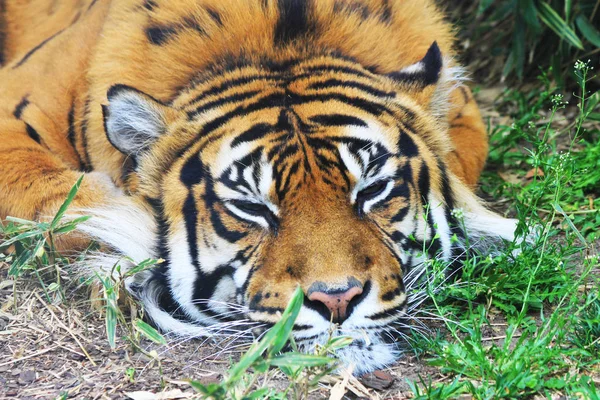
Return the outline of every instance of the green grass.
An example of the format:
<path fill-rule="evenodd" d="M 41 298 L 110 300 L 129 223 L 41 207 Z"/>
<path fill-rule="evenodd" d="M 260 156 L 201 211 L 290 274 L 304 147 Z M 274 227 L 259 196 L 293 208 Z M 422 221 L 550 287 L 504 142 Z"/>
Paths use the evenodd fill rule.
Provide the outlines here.
<path fill-rule="evenodd" d="M 495 126 L 491 132 L 492 149 L 488 169 L 482 180 L 482 190 L 489 198 L 505 200 L 510 214 L 518 218 L 521 237 L 537 233 L 530 241 L 515 242 L 491 254 L 473 254 L 466 260 L 461 278 L 451 284 L 441 284 L 441 279 L 432 278 L 424 288 L 432 298 L 414 314 L 437 318 L 441 324 L 428 335 L 414 334 L 413 352 L 441 371 L 447 379 L 433 383 L 426 375 L 410 384 L 415 398 L 450 399 L 462 394 L 469 394 L 478 399 L 515 398 L 558 395 L 594 399 L 600 398 L 600 289 L 597 245 L 600 235 L 600 133 L 595 122 L 600 95 L 589 91 L 588 84 L 594 73 L 588 64 L 578 63 L 572 73 L 581 88 L 572 101 L 578 105 L 576 116 L 564 120 L 564 115 L 573 109 L 545 74 L 541 76 L 542 87 L 525 92 L 509 90 L 503 94 L 501 111 L 512 118 L 512 124 Z M 211 384 L 190 383 L 202 396 L 217 399 L 304 399 L 322 377 L 332 374 L 337 365 L 333 355 L 336 349 L 348 344 L 348 338 L 335 338 L 311 355 L 297 353 L 290 332 L 302 300 L 302 293 L 298 290 L 281 320 L 233 364 L 220 382 Z M 14 252 L 0 259 L 10 264 L 9 276 L 16 281 L 28 276 L 38 280 L 48 302 L 66 302 L 62 271 L 68 271 L 71 262 L 55 253 L 54 237 L 73 230 L 79 220 L 63 222 L 64 212 L 76 193 L 78 181 L 54 221 L 44 223 L 14 219 L 0 227 L 1 249 L 14 245 Z M 166 339 L 141 320 L 141 311 L 127 318 L 118 304 L 129 301 L 122 282 L 130 274 L 154 265 L 161 260 L 147 260 L 123 275 L 118 265 L 109 273 L 84 283 L 99 285 L 108 344 L 115 347 L 119 325 L 123 338 L 137 351 L 144 351 L 139 343 L 142 336 L 161 345 Z M 289 383 L 284 389 L 276 390 L 270 384 L 275 373 L 284 373 Z M 428 266 L 430 277 L 442 277 L 445 266 L 433 260 Z M 149 352 L 148 356 L 160 363 L 157 352 Z M 122 372 L 130 381 L 134 379 L 133 371 Z"/>
<path fill-rule="evenodd" d="M 467 260 L 460 281 L 442 288 L 433 280 L 428 287 L 433 300 L 424 309 L 443 320 L 445 326 L 434 340 L 416 340 L 417 352 L 449 377 L 447 382 L 433 385 L 424 377 L 412 386 L 417 398 L 448 399 L 465 392 L 478 399 L 521 398 L 536 395 L 548 396 L 562 394 L 569 397 L 600 398 L 597 379 L 600 375 L 600 283 L 597 274 L 600 269 L 595 242 L 600 238 L 600 157 L 599 131 L 585 128 L 597 106 L 597 93 L 590 95 L 585 88 L 592 71 L 587 64 L 578 63 L 574 72 L 582 90 L 576 97 L 579 113 L 575 120 L 557 129 L 555 123 L 565 109 L 563 97 L 551 90 L 546 80 L 546 90 L 524 94 L 514 90 L 505 93 L 504 106 L 513 113 L 514 123 L 509 126 L 497 126 L 492 133 L 491 172 L 485 175 L 482 188 L 494 198 L 507 197 L 514 206 L 511 210 L 519 220 L 524 231 L 536 230 L 538 234 L 532 243 L 515 243 L 497 254 L 474 256 Z M 509 171 L 519 182 L 509 183 L 499 177 L 497 171 Z M 431 263 L 432 275 L 445 266 Z M 500 331 L 493 329 L 492 322 L 505 324 Z M 527 172 L 538 170 L 543 172 L 526 179 Z"/>

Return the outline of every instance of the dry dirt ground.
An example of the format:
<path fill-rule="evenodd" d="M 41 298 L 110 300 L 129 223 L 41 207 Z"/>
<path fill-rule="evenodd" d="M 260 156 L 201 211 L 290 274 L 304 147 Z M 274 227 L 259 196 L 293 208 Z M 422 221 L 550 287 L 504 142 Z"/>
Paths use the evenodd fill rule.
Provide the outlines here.
<path fill-rule="evenodd" d="M 54 399 L 62 395 L 78 399 L 151 399 L 192 398 L 195 394 L 185 379 L 193 379 L 205 383 L 219 381 L 226 370 L 247 346 L 225 340 L 197 340 L 181 342 L 173 338 L 166 347 L 142 340 L 142 347 L 148 351 L 156 351 L 161 364 L 140 352 L 135 352 L 127 339 L 119 338 L 116 349 L 108 347 L 103 319 L 94 311 L 82 290 L 67 289 L 67 301 L 61 304 L 53 305 L 48 302 L 40 285 L 33 279 L 19 280 L 16 284 L 7 278 L 8 265 L 0 263 L 0 399 Z M 448 379 L 437 370 L 409 353 L 385 372 L 394 379 L 392 385 L 384 389 L 375 389 L 368 387 L 374 382 L 366 380 L 350 384 L 347 398 L 405 399 L 410 395 L 407 380 L 418 380 L 420 376 L 434 383 Z M 481 90 L 477 96 L 486 117 L 490 117 L 493 124 L 510 122 L 494 111 L 491 103 L 502 89 Z M 311 398 L 328 398 L 337 378 L 333 378 L 312 393 Z M 490 341 L 503 335 L 503 320 L 498 320 L 486 335 Z M 282 376 L 270 376 L 270 386 L 282 387 L 286 384 Z M 168 394 L 162 397 L 143 397 L 139 391 Z M 497 203 L 494 208 L 500 211 L 507 208 L 506 204 Z"/>

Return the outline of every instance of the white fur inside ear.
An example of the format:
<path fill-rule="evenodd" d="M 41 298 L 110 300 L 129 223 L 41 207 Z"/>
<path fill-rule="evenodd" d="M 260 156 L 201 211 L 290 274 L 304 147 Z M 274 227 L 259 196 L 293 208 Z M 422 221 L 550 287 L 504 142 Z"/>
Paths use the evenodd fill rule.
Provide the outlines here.
<path fill-rule="evenodd" d="M 111 143 L 118 149 L 124 153 L 129 154 L 135 154 L 146 148 L 164 133 L 166 127 L 163 115 L 158 104 L 148 97 L 133 90 L 119 90 L 118 92 L 109 97 L 109 105 L 104 107 L 106 133 Z"/>

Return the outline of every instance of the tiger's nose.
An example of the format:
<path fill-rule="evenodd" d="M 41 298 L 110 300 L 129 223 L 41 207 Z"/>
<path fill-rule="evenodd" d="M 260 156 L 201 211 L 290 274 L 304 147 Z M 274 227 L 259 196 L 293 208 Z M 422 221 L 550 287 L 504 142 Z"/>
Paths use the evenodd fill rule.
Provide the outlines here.
<path fill-rule="evenodd" d="M 363 293 L 363 288 L 359 283 L 349 287 L 332 289 L 328 289 L 326 285 L 321 282 L 316 282 L 308 289 L 307 294 L 308 300 L 321 303 L 328 309 L 333 322 L 340 323 L 344 321 L 348 317 L 347 313 L 348 307 L 352 300 Z"/>

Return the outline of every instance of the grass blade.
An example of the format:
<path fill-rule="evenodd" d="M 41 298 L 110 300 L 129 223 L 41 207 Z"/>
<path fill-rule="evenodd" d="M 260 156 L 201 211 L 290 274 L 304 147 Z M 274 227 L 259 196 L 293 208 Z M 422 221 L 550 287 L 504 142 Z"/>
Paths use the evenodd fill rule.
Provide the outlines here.
<path fill-rule="evenodd" d="M 24 232 L 10 239 L 5 241 L 0 244 L 0 250 L 2 250 L 17 242 L 19 242 L 25 239 L 38 236 L 43 235 L 43 232 L 39 230 L 35 229 L 33 230 Z"/>
<path fill-rule="evenodd" d="M 335 362 L 335 360 L 329 357 L 309 354 L 297 353 L 286 353 L 275 357 L 271 359 L 270 363 L 274 366 L 297 367 L 316 367 L 329 364 Z"/>
<path fill-rule="evenodd" d="M 54 230 L 62 218 L 70 204 L 71 204 L 79 189 L 82 181 L 85 175 L 82 175 L 73 186 L 69 192 L 67 197 L 59 209 L 52 221 L 50 226 L 51 230 Z"/>
<path fill-rule="evenodd" d="M 576 24 L 582 34 L 585 38 L 587 40 L 595 46 L 600 48 L 600 32 L 589 22 L 587 18 L 580 14 L 576 19 Z"/>
<path fill-rule="evenodd" d="M 230 369 L 228 378 L 225 384 L 230 384 L 239 380 L 242 376 L 263 353 L 269 348 L 269 354 L 274 354 L 280 351 L 289 338 L 290 333 L 303 301 L 303 291 L 298 287 L 283 313 L 281 318 L 264 336 L 261 341 L 252 346 L 244 356 Z"/>
<path fill-rule="evenodd" d="M 167 343 L 166 339 L 154 328 L 140 319 L 136 319 L 134 325 L 135 329 L 147 338 L 152 341 L 158 344 L 164 345 L 168 344 Z"/>
<path fill-rule="evenodd" d="M 538 9 L 540 19 L 549 27 L 561 38 L 580 50 L 584 50 L 583 44 L 577 35 L 569 26 L 566 21 L 563 20 L 550 5 L 544 2 L 540 2 Z"/>

